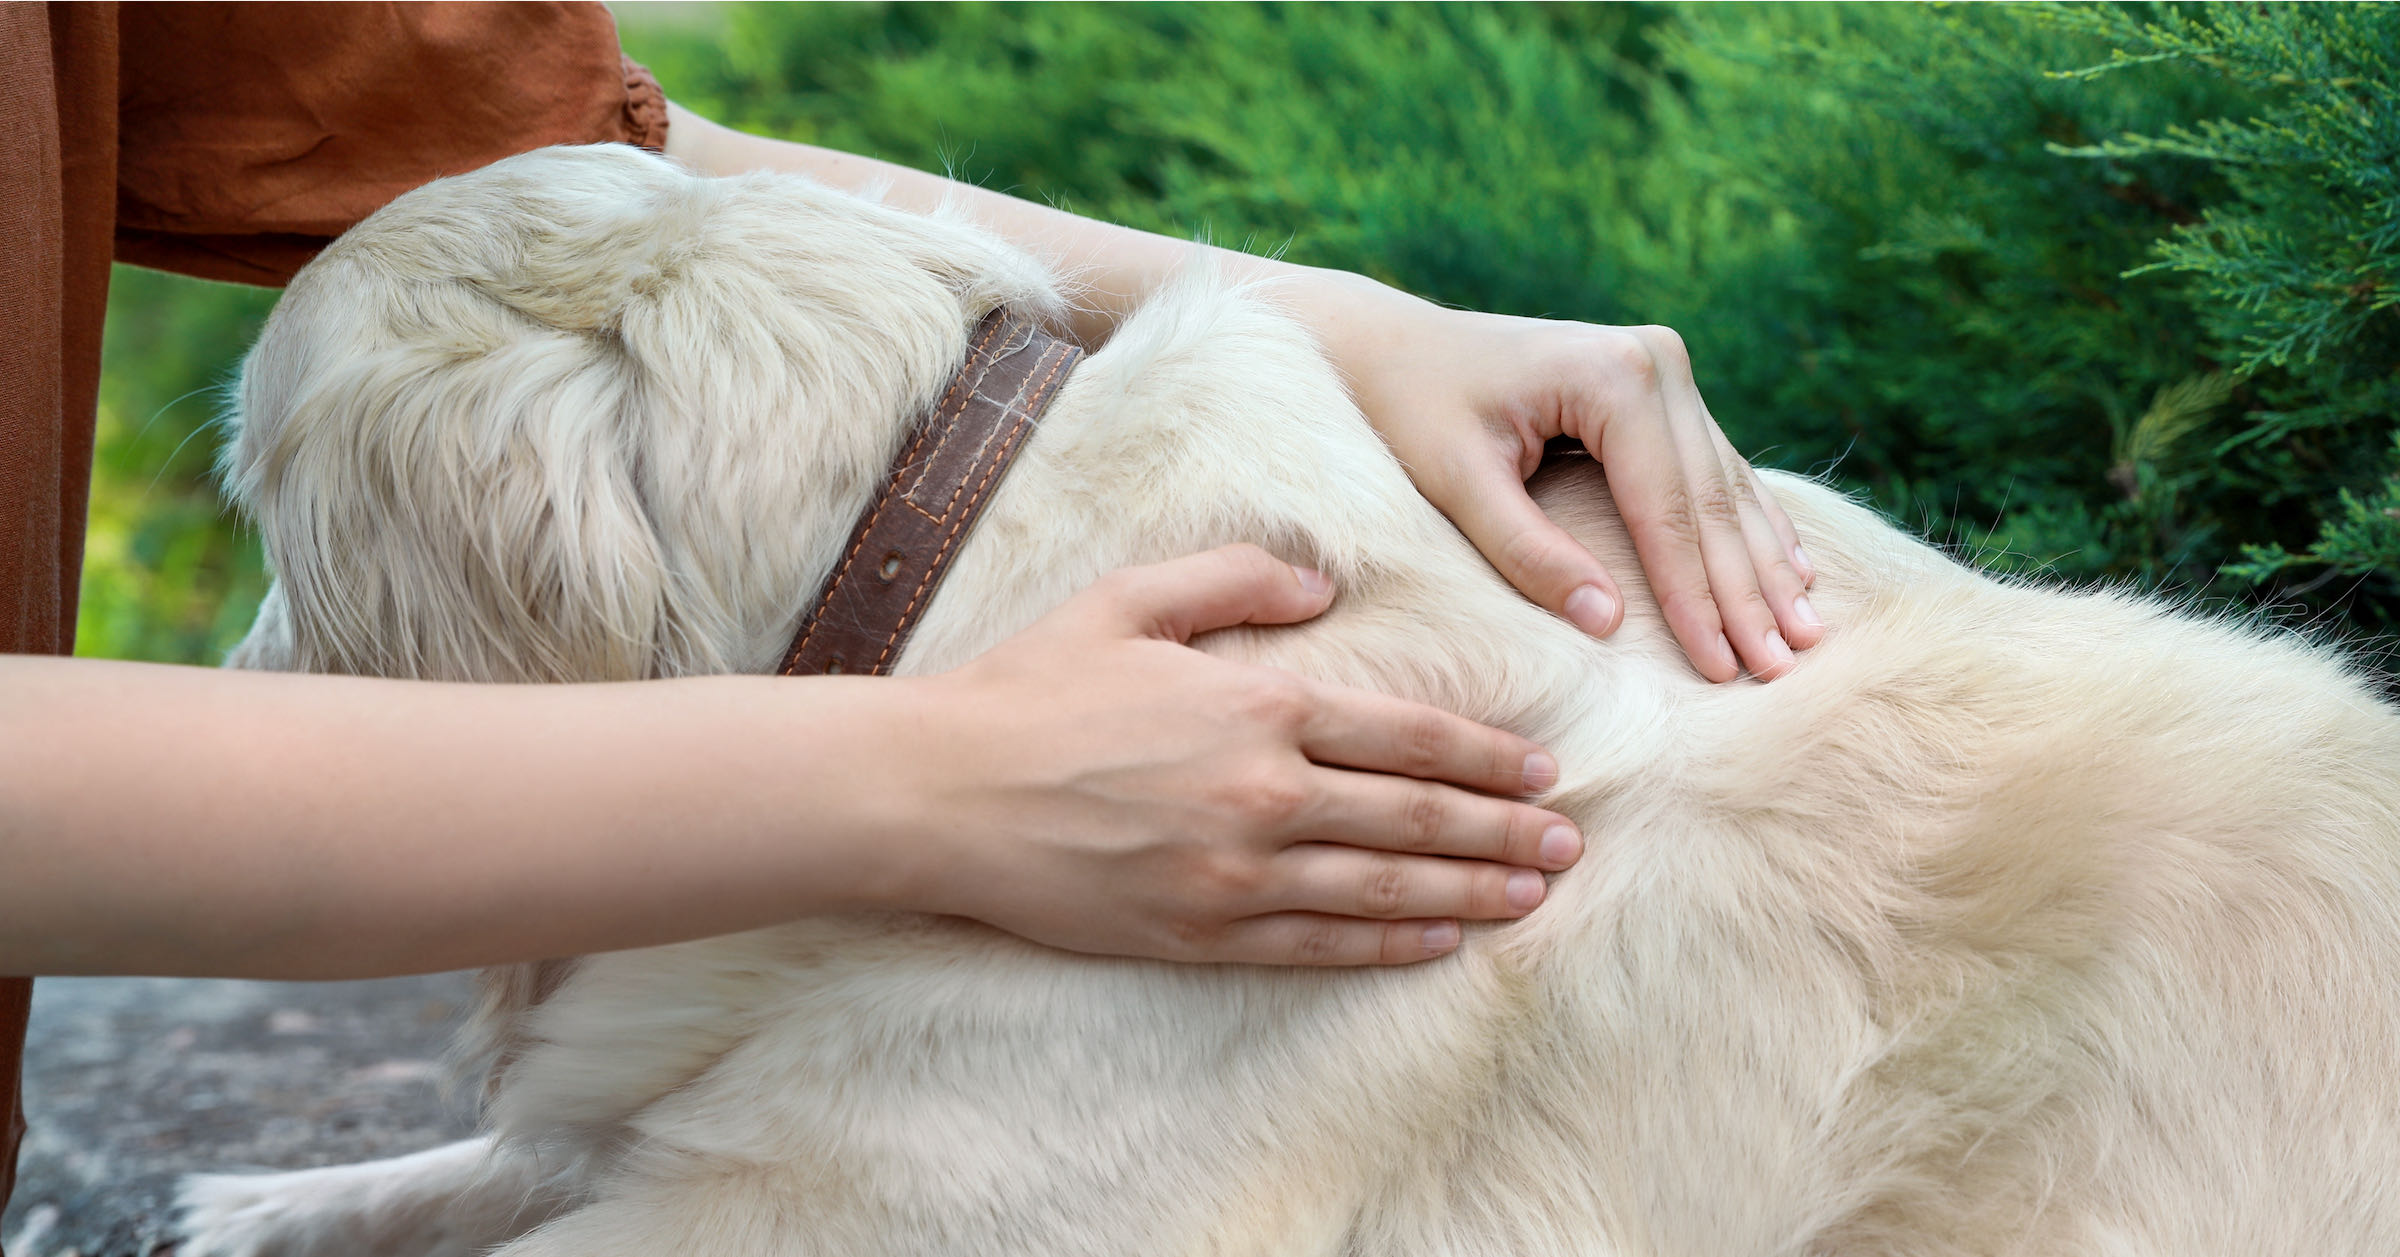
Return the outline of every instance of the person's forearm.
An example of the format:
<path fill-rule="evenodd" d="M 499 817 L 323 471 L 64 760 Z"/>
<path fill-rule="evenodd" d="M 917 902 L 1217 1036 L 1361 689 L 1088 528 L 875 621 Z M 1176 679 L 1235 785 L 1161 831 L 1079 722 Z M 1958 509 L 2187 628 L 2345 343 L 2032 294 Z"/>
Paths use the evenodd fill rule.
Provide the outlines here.
<path fill-rule="evenodd" d="M 1350 335 L 1379 335 L 1377 321 L 1346 317 L 1354 306 L 1371 303 L 1418 303 L 1418 299 L 1360 276 L 1296 265 L 1107 223 L 896 164 L 819 147 L 753 136 L 724 127 L 671 103 L 668 154 L 704 175 L 731 175 L 758 169 L 804 174 L 830 186 L 852 191 L 881 189 L 888 204 L 923 213 L 946 203 L 963 206 L 979 223 L 1073 275 L 1080 285 L 1070 331 L 1088 346 L 1100 344 L 1126 314 L 1202 252 L 1233 277 L 1286 279 L 1284 299 L 1296 307 L 1327 345 L 1336 363 L 1344 363 Z"/>
<path fill-rule="evenodd" d="M 1190 635 L 1243 623 L 1290 624 L 1324 612 L 1332 587 L 1253 548 L 1234 547 L 1114 574 L 959 670 L 928 677 L 733 677 L 586 685 L 457 685 L 0 655 L 0 974 L 132 973 L 299 978 L 367 977 L 661 944 L 837 911 L 887 909 L 965 916 L 1071 950 L 1183 960 L 1267 963 L 1412 963 L 1458 946 L 1458 919 L 1509 919 L 1540 902 L 1543 871 L 1571 865 L 1582 842 L 1565 818 L 1513 798 L 1555 784 L 1556 762 L 1527 740 L 1401 701 L 1309 683 L 1186 648 Z"/>
<path fill-rule="evenodd" d="M 888 900 L 902 850 L 890 802 L 905 792 L 878 784 L 914 742 L 911 682 L 716 678 L 628 685 L 470 686 L 0 656 L 0 959 L 0 973 L 138 973 L 310 978 L 361 977 L 638 946 L 721 933 Z"/>
<path fill-rule="evenodd" d="M 1278 300 L 1311 330 L 1363 413 L 1423 491 L 1525 595 L 1595 635 L 1609 635 L 1622 618 L 1623 594 L 1601 563 L 1538 508 L 1523 489 L 1552 437 L 1573 437 L 1598 459 L 1666 619 L 1700 673 L 1714 680 L 1781 676 L 1826 630 L 1803 593 L 1812 574 L 1789 520 L 1707 413 L 1682 339 L 1663 327 L 1612 328 L 1450 310 L 1354 273 L 1302 267 L 1213 248 L 1218 265 L 1235 279 L 1275 278 Z M 782 169 L 853 191 L 882 186 L 895 206 L 922 211 L 950 201 L 1013 243 L 1049 260 L 1082 283 L 1071 331 L 1093 346 L 1206 246 L 1099 222 L 882 161 L 740 134 L 670 104 L 669 155 L 707 176 Z"/>

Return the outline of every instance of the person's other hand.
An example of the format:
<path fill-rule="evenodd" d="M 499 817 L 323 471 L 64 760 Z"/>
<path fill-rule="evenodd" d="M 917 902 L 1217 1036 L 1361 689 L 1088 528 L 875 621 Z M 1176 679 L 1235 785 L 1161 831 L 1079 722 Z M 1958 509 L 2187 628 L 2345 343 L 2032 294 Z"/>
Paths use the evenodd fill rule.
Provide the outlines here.
<path fill-rule="evenodd" d="M 1184 644 L 1195 634 L 1238 624 L 1286 624 L 1318 616 L 1334 598 L 1325 578 L 1243 545 L 1113 574 L 966 666 L 923 682 L 922 805 L 953 838 L 930 844 L 903 897 L 914 907 L 972 917 L 1037 941 L 1080 951 L 1182 960 L 1282 964 L 1397 964 L 1437 957 L 1459 945 L 1461 919 L 1510 919 L 1533 909 L 1544 896 L 1544 876 L 1578 859 L 1583 840 L 1566 818 L 1513 799 L 1551 786 L 1557 766 L 1538 745 L 1432 708 L 1213 657 Z"/>
<path fill-rule="evenodd" d="M 1550 437 L 1574 437 L 1598 459 L 1665 618 L 1700 673 L 1714 681 L 1732 680 L 1745 667 L 1758 678 L 1778 677 L 1825 629 L 1804 594 L 1814 576 L 1790 521 L 1746 462 L 1729 445 L 1701 399 L 1682 340 L 1667 327 L 1606 327 L 1447 310 L 1351 274 L 1312 272 L 1293 282 L 1302 311 L 1319 329 L 1367 416 L 1405 465 L 1421 492 L 1447 515 L 1508 580 L 1533 600 L 1598 637 L 1612 632 L 1622 618 L 1623 596 L 1599 561 L 1540 510 L 1524 489 Z"/>

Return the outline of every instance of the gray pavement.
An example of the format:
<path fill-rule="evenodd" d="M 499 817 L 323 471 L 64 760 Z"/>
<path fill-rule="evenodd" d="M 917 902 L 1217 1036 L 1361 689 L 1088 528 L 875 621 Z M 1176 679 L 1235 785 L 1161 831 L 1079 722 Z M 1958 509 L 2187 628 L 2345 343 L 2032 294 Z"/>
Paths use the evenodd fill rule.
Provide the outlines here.
<path fill-rule="evenodd" d="M 62 979 L 37 982 L 27 1052 L 28 1133 L 16 1197 L 0 1222 L 7 1257 L 146 1257 L 172 1234 L 168 1206 L 176 1176 L 193 1171 L 302 1168 L 419 1151 L 471 1130 L 469 1097 L 447 1097 L 440 1054 L 472 995 L 466 974 L 447 974 L 373 982 L 289 983 L 147 979 Z"/>

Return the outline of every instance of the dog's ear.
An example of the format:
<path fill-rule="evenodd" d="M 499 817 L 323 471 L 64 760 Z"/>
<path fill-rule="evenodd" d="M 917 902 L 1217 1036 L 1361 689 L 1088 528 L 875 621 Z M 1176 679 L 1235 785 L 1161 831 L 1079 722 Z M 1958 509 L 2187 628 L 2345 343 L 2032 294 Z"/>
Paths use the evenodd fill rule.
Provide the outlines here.
<path fill-rule="evenodd" d="M 300 366 L 280 348 L 308 343 L 268 336 L 244 367 L 242 435 L 229 452 L 228 481 L 259 522 L 280 574 L 279 618 L 256 631 L 261 646 L 241 656 L 304 670 L 479 681 L 631 680 L 652 674 L 667 617 L 665 566 L 638 491 L 640 447 L 630 432 L 631 377 L 604 339 L 541 329 L 488 326 L 517 316 L 454 288 L 418 293 L 424 316 L 455 334 L 382 346 Z M 300 317 L 340 318 L 322 299 L 292 313 Z"/>
<path fill-rule="evenodd" d="M 291 668 L 505 682 L 618 679 L 770 668 L 856 513 L 905 436 L 906 421 L 944 388 L 975 317 L 999 302 L 1055 316 L 1062 304 L 1043 266 L 958 218 L 909 215 L 784 175 L 702 179 L 617 145 L 531 152 L 406 194 L 348 233 L 295 278 L 244 367 L 225 479 L 258 520 L 281 581 Z"/>

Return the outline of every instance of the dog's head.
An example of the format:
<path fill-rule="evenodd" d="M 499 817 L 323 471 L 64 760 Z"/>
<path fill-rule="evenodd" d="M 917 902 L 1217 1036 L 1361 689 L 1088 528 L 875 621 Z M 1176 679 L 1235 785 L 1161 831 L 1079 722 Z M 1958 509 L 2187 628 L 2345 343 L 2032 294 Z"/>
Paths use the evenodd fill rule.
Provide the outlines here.
<path fill-rule="evenodd" d="M 225 480 L 258 521 L 280 582 L 233 661 L 236 666 L 492 682 L 621 679 L 769 668 L 832 559 L 824 541 L 844 534 L 921 407 L 948 381 L 975 320 L 999 303 L 1049 313 L 1060 305 L 1047 268 L 961 221 L 907 214 L 787 175 L 705 179 L 628 148 L 602 146 L 532 152 L 407 193 L 345 235 L 296 277 L 242 368 Z"/>

